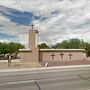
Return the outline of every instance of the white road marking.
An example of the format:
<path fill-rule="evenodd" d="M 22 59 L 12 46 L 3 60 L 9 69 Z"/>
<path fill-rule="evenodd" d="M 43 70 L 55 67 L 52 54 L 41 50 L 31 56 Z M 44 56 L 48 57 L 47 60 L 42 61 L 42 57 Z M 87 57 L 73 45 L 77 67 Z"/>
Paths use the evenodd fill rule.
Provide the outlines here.
<path fill-rule="evenodd" d="M 47 78 L 39 80 L 33 80 L 21 81 L 16 81 L 3 83 L 0 83 L 0 86 L 9 85 L 19 84 L 30 83 L 35 83 L 35 81 L 40 81 L 45 80 L 43 81 L 52 80 L 58 80 L 58 78 L 56 77 L 52 78 Z M 65 79 L 70 78 L 70 79 L 74 77 L 78 78 L 78 76 L 71 76 L 69 77 L 62 77 L 64 78 L 60 77 L 62 78 L 59 77 L 59 79 Z"/>
<path fill-rule="evenodd" d="M 8 82 L 5 84 L 16 84 L 27 83 L 31 83 L 36 81 L 34 80 L 30 80 L 28 81 L 24 81 L 12 82 Z"/>
<path fill-rule="evenodd" d="M 29 80 L 27 81 L 21 81 L 13 82 L 1 83 L 0 86 L 7 85 L 19 84 L 28 83 L 32 83 L 36 81 L 34 80 Z"/>
<path fill-rule="evenodd" d="M 0 83 L 0 86 L 9 85 L 19 84 L 30 83 L 35 83 L 35 81 L 43 81 L 44 80 L 45 81 L 50 80 L 48 81 L 53 80 L 55 80 L 62 79 L 60 80 L 65 79 L 70 78 L 70 79 L 74 77 L 75 78 L 80 78 L 77 76 L 70 76 L 66 77 L 58 77 L 60 78 L 56 77 L 50 78 L 45 78 L 38 80 L 33 80 L 21 81 L 16 81 L 10 82 Z"/>

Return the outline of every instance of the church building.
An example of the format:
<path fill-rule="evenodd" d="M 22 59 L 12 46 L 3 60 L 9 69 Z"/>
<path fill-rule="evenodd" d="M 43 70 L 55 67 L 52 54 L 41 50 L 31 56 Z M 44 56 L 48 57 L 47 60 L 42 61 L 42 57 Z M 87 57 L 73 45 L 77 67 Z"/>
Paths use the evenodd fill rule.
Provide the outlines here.
<path fill-rule="evenodd" d="M 37 31 L 32 23 L 32 27 L 29 31 L 29 49 L 19 49 L 19 53 L 21 61 L 22 62 L 41 62 L 46 61 L 44 62 L 53 61 L 51 62 L 56 61 L 64 61 L 79 60 L 85 60 L 86 58 L 86 54 L 84 49 L 39 49 L 37 46 L 37 42 L 36 44 L 37 40 L 36 41 L 38 30 Z"/>

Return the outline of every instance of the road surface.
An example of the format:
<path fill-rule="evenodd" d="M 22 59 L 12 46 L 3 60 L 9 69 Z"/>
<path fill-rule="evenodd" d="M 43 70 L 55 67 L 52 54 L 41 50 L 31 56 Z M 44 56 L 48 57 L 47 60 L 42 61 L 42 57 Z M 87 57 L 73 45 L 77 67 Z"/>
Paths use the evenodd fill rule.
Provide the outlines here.
<path fill-rule="evenodd" d="M 0 72 L 0 90 L 90 90 L 90 67 L 85 67 L 87 68 L 72 68 L 56 69 L 50 69 L 36 70 L 32 70 L 28 71 L 30 70 L 23 71 L 7 72 Z"/>

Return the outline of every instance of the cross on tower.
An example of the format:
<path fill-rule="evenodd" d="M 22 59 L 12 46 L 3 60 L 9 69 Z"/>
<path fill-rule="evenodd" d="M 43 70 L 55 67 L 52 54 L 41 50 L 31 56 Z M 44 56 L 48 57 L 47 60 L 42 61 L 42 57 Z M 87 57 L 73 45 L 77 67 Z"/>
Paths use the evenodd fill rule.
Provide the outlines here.
<path fill-rule="evenodd" d="M 30 26 L 32 27 L 32 31 L 35 25 L 32 23 Z"/>
<path fill-rule="evenodd" d="M 70 61 L 72 56 L 71 52 L 68 56 L 70 57 Z"/>
<path fill-rule="evenodd" d="M 53 52 L 51 56 L 52 58 L 52 60 L 54 60 L 54 56 L 55 56 Z"/>
<path fill-rule="evenodd" d="M 64 55 L 62 51 L 61 54 L 59 54 L 61 57 L 62 60 Z"/>

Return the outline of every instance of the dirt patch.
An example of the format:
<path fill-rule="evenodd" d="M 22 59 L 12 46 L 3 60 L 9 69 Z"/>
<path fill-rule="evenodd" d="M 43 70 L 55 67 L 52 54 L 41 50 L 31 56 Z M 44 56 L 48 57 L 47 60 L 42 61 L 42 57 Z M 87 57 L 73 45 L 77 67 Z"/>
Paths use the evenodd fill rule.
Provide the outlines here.
<path fill-rule="evenodd" d="M 11 69 L 9 68 L 13 69 L 17 68 L 15 69 L 20 68 L 32 68 L 41 67 L 40 63 L 34 62 L 12 62 L 12 63 L 8 65 L 8 63 L 6 62 L 0 62 L 0 69 Z"/>
<path fill-rule="evenodd" d="M 48 61 L 48 66 L 62 66 L 75 65 L 86 65 L 90 64 L 90 60 L 74 60 L 76 61 L 72 60 L 74 61 Z M 46 62 L 44 61 L 45 62 L 40 62 L 40 64 L 44 67 Z"/>

